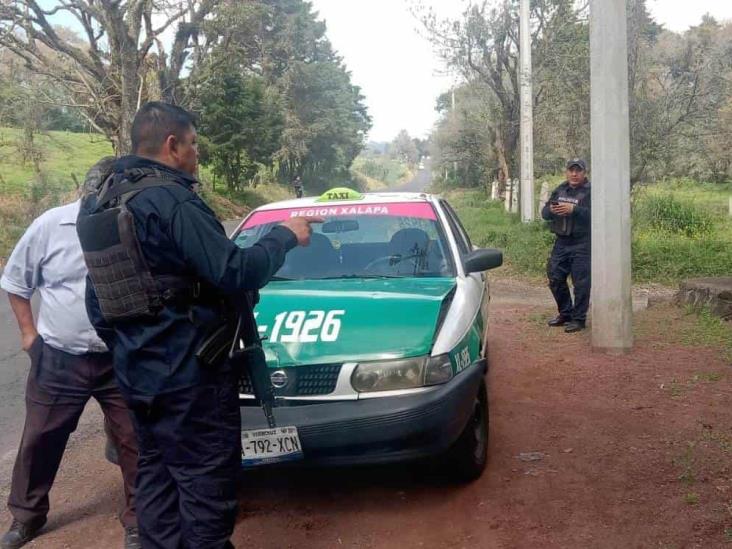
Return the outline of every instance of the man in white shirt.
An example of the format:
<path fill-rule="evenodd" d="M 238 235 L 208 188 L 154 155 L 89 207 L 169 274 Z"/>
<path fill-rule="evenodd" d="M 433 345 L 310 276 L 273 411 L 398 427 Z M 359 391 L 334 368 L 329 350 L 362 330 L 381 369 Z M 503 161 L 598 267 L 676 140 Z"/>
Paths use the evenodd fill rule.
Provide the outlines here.
<path fill-rule="evenodd" d="M 137 444 L 129 413 L 115 381 L 110 353 L 89 322 L 85 305 L 86 269 L 76 231 L 76 221 L 80 202 L 75 202 L 47 211 L 34 221 L 17 244 L 0 279 L 0 287 L 6 291 L 21 332 L 21 346 L 30 356 L 31 366 L 26 389 L 26 415 L 24 429 L 14 468 L 8 507 L 15 520 L 0 542 L 1 549 L 17 549 L 33 539 L 45 523 L 49 507 L 48 496 L 70 435 L 77 426 L 79 418 L 89 398 L 94 397 L 102 408 L 107 426 L 116 446 L 124 483 L 126 507 L 120 518 L 125 530 L 125 548 L 140 548 L 134 504 L 134 490 L 137 467 Z M 30 299 L 37 290 L 40 298 L 39 318 L 34 322 Z"/>

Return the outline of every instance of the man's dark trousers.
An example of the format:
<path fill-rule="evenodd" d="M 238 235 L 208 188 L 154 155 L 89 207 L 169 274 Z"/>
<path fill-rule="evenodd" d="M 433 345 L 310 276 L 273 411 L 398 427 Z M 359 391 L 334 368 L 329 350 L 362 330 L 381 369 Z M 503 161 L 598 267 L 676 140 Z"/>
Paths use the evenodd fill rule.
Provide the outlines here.
<path fill-rule="evenodd" d="M 123 477 L 126 507 L 121 517 L 122 524 L 126 527 L 137 526 L 134 497 L 137 462 L 137 444 L 129 411 L 115 381 L 110 353 L 93 353 L 81 355 L 72 355 L 46 345 L 39 335 L 30 350 L 31 366 L 26 389 L 26 416 L 24 429 L 14 468 L 8 506 L 13 517 L 24 523 L 46 516 L 49 510 L 48 494 L 52 486 L 70 434 L 76 429 L 81 414 L 90 397 L 94 397 L 100 404 L 117 448 Z"/>
<path fill-rule="evenodd" d="M 140 449 L 137 507 L 142 544 L 145 549 L 176 549 L 180 548 L 213 549 L 233 547 L 229 541 L 234 525 L 237 511 L 236 478 L 241 462 L 241 422 L 236 381 L 232 373 L 203 371 L 205 379 L 199 385 L 159 395 L 148 405 L 132 404 Z"/>
<path fill-rule="evenodd" d="M 559 314 L 566 319 L 585 324 L 590 299 L 591 281 L 591 244 L 588 236 L 580 240 L 557 238 L 549 259 L 547 267 L 547 273 L 550 288 L 558 307 Z M 571 275 L 574 288 L 574 305 L 567 282 L 567 277 Z"/>

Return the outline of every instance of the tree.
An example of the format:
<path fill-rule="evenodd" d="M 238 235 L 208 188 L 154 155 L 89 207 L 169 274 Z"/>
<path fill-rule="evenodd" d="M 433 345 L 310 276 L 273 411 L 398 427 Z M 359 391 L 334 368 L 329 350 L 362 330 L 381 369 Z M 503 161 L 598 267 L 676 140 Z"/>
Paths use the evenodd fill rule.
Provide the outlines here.
<path fill-rule="evenodd" d="M 420 155 L 417 146 L 406 130 L 401 130 L 392 142 L 390 149 L 391 155 L 408 165 L 413 166 L 417 164 Z"/>
<path fill-rule="evenodd" d="M 675 176 L 722 181 L 732 176 L 730 113 L 732 109 L 732 24 L 723 25 L 706 15 L 698 25 L 681 34 L 664 30 L 649 14 L 645 0 L 628 0 L 628 40 L 632 182 Z M 458 109 L 452 109 L 447 93 L 437 104 L 442 116 L 435 132 L 436 161 L 447 175 L 453 171 L 449 163 L 458 163 L 460 184 L 475 185 L 481 174 L 514 173 L 517 156 L 518 99 L 515 0 L 471 3 L 459 21 L 442 23 L 430 14 L 422 17 L 442 58 L 463 76 L 465 83 L 456 89 Z M 535 171 L 536 175 L 560 172 L 567 156 L 589 156 L 590 101 L 589 32 L 586 6 L 575 12 L 574 3 L 561 0 L 535 0 L 532 4 L 532 53 L 534 61 L 534 115 Z M 476 170 L 475 162 L 487 162 L 499 168 Z M 460 107 L 471 105 L 465 113 Z"/>
<path fill-rule="evenodd" d="M 4 0 L 0 5 L 0 43 L 22 59 L 28 69 L 45 76 L 65 91 L 70 106 L 79 109 L 91 126 L 111 140 L 118 155 L 129 151 L 131 122 L 137 109 L 143 101 L 162 98 L 174 103 L 180 98 L 180 75 L 192 49 L 196 46 L 203 21 L 217 4 L 217 0 L 190 0 L 186 4 L 164 0 L 99 1 L 95 0 L 58 0 L 43 2 L 32 0 Z M 83 37 L 53 24 L 54 17 L 63 12 L 74 19 L 83 33 Z M 160 36 L 174 24 L 178 27 L 168 52 Z"/>
<path fill-rule="evenodd" d="M 359 88 L 352 84 L 350 75 L 327 39 L 325 24 L 317 19 L 310 3 L 302 0 L 263 0 L 245 3 L 230 0 L 219 3 L 213 18 L 203 26 L 206 33 L 206 55 L 230 60 L 230 70 L 237 70 L 243 74 L 259 76 L 268 88 L 277 91 L 281 100 L 284 124 L 279 146 L 273 157 L 281 180 L 289 180 L 296 175 L 302 176 L 310 190 L 332 185 L 334 179 L 344 181 L 350 177 L 348 167 L 363 147 L 366 132 L 370 127 L 370 120 Z M 203 77 L 198 74 L 191 81 L 190 92 L 196 94 L 196 80 Z"/>
<path fill-rule="evenodd" d="M 432 165 L 434 170 L 448 184 L 472 187 L 485 185 L 494 178 L 498 177 L 494 144 L 496 139 L 494 126 L 485 122 L 498 116 L 499 110 L 492 95 L 485 87 L 477 83 L 460 85 L 453 91 L 456 98 L 456 108 L 452 108 L 451 93 L 446 93 L 437 100 L 437 110 L 441 115 L 432 138 Z"/>
<path fill-rule="evenodd" d="M 485 1 L 469 4 L 460 21 L 440 20 L 432 11 L 422 12 L 420 17 L 437 51 L 442 57 L 446 65 L 455 68 L 468 83 L 478 83 L 491 91 L 491 110 L 498 109 L 497 115 L 486 120 L 494 137 L 491 146 L 500 171 L 508 178 L 517 170 L 518 154 L 520 91 L 518 81 L 519 60 L 518 27 L 518 0 L 507 0 L 491 3 Z M 535 73 L 571 69 L 577 58 L 562 50 L 566 40 L 566 29 L 572 30 L 583 14 L 575 11 L 573 0 L 542 0 L 531 3 L 531 16 L 534 23 L 532 33 L 532 47 L 536 52 L 533 57 Z M 541 85 L 535 87 L 535 110 L 540 115 L 542 102 L 556 90 L 556 80 L 547 79 L 545 83 L 555 89 L 543 89 Z"/>
<path fill-rule="evenodd" d="M 200 124 L 202 163 L 212 165 L 214 175 L 222 177 L 230 190 L 239 190 L 244 182 L 253 178 L 260 165 L 270 165 L 273 154 L 278 150 L 283 127 L 280 98 L 275 91 L 267 89 L 262 78 L 255 76 L 246 76 L 235 70 L 221 70 L 217 70 L 206 80 L 200 91 L 201 105 Z"/>

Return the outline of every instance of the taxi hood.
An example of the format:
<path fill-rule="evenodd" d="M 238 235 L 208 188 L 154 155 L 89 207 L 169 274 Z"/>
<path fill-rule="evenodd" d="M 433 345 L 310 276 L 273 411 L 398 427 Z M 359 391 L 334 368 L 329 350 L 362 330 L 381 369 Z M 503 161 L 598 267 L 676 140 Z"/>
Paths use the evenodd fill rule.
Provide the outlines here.
<path fill-rule="evenodd" d="M 442 303 L 455 287 L 455 278 L 359 278 L 319 280 L 278 281 L 268 284 L 260 293 L 260 301 L 255 310 L 258 324 L 269 366 L 275 368 L 309 364 L 325 364 L 401 358 L 428 354 L 432 346 Z"/>

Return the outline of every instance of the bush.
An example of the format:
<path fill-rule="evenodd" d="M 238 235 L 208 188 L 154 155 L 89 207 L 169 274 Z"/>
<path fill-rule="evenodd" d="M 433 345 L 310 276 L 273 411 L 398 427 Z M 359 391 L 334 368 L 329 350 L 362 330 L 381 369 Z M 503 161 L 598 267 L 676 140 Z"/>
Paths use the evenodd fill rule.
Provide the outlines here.
<path fill-rule="evenodd" d="M 653 194 L 643 193 L 634 200 L 633 219 L 634 225 L 639 228 L 648 228 L 658 231 L 684 235 L 690 238 L 701 238 L 710 234 L 714 227 L 714 219 L 712 215 L 692 202 L 683 202 L 670 194 Z"/>
<path fill-rule="evenodd" d="M 650 281 L 677 284 L 681 279 L 706 276 L 729 276 L 732 271 L 732 242 L 717 238 L 692 239 L 685 236 L 666 232 L 648 232 L 638 231 L 633 236 L 632 250 L 633 276 L 636 281 Z"/>
<path fill-rule="evenodd" d="M 505 213 L 503 203 L 487 199 L 483 191 L 460 191 L 447 192 L 445 196 L 457 211 L 461 220 L 475 245 L 500 249 L 504 254 L 505 263 L 516 271 L 534 276 L 545 276 L 546 262 L 554 240 L 553 235 L 548 230 L 544 222 L 538 221 L 527 225 L 522 223 L 518 215 Z"/>
<path fill-rule="evenodd" d="M 703 202 L 707 198 L 699 188 L 696 195 L 683 196 L 684 202 L 664 189 L 660 192 L 656 189 L 644 189 L 634 195 L 632 255 L 634 281 L 674 284 L 685 278 L 709 276 L 729 276 L 732 271 L 732 224 L 698 205 L 696 198 Z M 503 250 L 506 264 L 512 269 L 522 274 L 537 277 L 544 277 L 546 261 L 554 241 L 554 236 L 543 222 L 539 221 L 529 224 L 522 224 L 518 215 L 506 213 L 502 203 L 488 200 L 484 192 L 472 190 L 446 191 L 445 196 L 457 211 L 474 244 L 484 247 L 494 247 Z"/>

